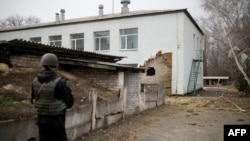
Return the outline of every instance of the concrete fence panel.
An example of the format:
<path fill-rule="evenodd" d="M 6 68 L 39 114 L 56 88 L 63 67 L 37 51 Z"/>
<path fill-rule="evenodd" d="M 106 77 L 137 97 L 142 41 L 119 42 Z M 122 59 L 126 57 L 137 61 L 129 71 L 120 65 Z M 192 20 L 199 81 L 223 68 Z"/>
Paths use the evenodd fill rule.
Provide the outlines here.
<path fill-rule="evenodd" d="M 123 101 L 121 100 L 117 100 L 119 101 L 110 102 L 102 101 L 98 101 L 96 112 L 96 118 L 103 118 L 108 115 L 117 113 L 122 112 L 124 111 L 123 106 Z"/>
<path fill-rule="evenodd" d="M 165 89 L 163 84 L 143 84 L 144 88 L 143 87 L 145 96 L 144 106 L 145 104 L 144 108 L 146 108 L 143 110 L 154 108 L 163 104 L 164 104 L 165 93 Z"/>
<path fill-rule="evenodd" d="M 35 124 L 35 118 L 33 117 L 31 118 L 24 119 L 20 120 L 16 120 L 2 121 L 0 123 L 0 135 L 1 141 L 25 141 L 32 137 L 37 137 L 38 135 L 38 129 L 36 125 Z"/>
<path fill-rule="evenodd" d="M 88 104 L 80 107 L 73 110 L 71 110 L 67 111 L 66 118 L 66 125 L 67 133 L 69 140 L 73 140 L 85 133 L 88 133 L 90 131 L 91 127 L 91 121 L 92 105 Z"/>

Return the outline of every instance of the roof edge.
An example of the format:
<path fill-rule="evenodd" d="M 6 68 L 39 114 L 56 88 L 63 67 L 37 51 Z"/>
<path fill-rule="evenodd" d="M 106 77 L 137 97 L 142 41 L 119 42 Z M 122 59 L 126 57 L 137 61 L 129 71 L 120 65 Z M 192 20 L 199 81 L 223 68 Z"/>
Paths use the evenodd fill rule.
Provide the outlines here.
<path fill-rule="evenodd" d="M 22 26 L 9 28 L 1 29 L 0 28 L 0 33 L 7 32 L 23 30 L 31 29 L 48 27 L 59 26 L 74 24 L 81 23 L 93 22 L 97 21 L 108 20 L 119 19 L 123 18 L 136 17 L 154 15 L 171 13 L 184 12 L 189 18 L 199 31 L 204 35 L 204 33 L 191 15 L 187 10 L 186 8 L 184 9 L 165 10 L 151 10 L 135 11 L 125 14 L 111 14 L 105 15 L 102 17 L 96 16 L 81 18 L 70 19 L 60 23 L 53 22 L 41 23 L 33 25 Z"/>
<path fill-rule="evenodd" d="M 200 27 L 195 20 L 188 11 L 187 9 L 183 9 L 184 12 L 188 17 L 191 21 L 201 33 L 203 35 L 205 35 L 203 31 Z"/>

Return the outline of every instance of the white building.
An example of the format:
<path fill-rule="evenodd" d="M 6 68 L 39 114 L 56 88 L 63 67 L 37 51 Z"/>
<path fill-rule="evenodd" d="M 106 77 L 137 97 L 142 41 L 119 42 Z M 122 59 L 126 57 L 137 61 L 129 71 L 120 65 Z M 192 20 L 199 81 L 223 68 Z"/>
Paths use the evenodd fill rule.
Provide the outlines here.
<path fill-rule="evenodd" d="M 0 29 L 0 41 L 16 39 L 20 39 L 29 40 L 46 44 L 56 45 L 69 48 L 78 49 L 112 55 L 121 56 L 127 57 L 118 63 L 135 65 L 139 66 L 144 64 L 144 61 L 156 54 L 159 51 L 172 53 L 172 79 L 172 94 L 186 94 L 188 91 L 189 80 L 191 76 L 192 65 L 193 59 L 200 59 L 200 53 L 203 49 L 203 32 L 195 21 L 186 9 L 170 10 L 142 11 L 129 11 L 128 6 L 129 0 L 122 0 L 122 12 L 117 14 L 103 14 L 103 5 L 99 5 L 99 15 L 91 17 L 72 19 L 66 19 L 65 10 L 62 9 L 60 15 L 57 13 L 54 22 L 45 23 L 4 29 Z M 200 62 L 196 70 L 199 70 L 199 75 L 197 81 L 197 88 L 201 88 L 203 85 L 203 81 L 202 77 L 203 73 L 203 66 Z"/>

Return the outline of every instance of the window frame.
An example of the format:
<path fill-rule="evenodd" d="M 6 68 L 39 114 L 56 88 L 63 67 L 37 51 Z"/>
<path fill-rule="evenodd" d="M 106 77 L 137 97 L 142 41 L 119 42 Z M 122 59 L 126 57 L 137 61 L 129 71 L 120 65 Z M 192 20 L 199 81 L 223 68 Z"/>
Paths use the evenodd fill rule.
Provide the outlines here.
<path fill-rule="evenodd" d="M 97 51 L 109 51 L 110 49 L 110 31 L 108 30 L 104 31 L 98 31 L 94 32 L 94 50 Z M 101 49 L 105 47 L 102 47 L 102 39 L 106 39 L 108 44 L 108 49 Z M 106 32 L 108 33 L 108 35 L 104 35 L 104 36 L 101 35 L 100 37 L 95 35 L 98 33 L 102 33 Z M 97 49 L 97 44 L 96 40 L 98 40 L 98 47 Z"/>
<path fill-rule="evenodd" d="M 62 45 L 62 35 L 51 35 L 53 36 L 49 36 L 49 45 L 56 46 L 57 46 L 61 47 Z M 53 40 L 50 39 L 53 37 L 60 37 L 60 41 L 59 39 Z M 60 45 L 56 45 L 56 43 L 60 43 Z"/>
<path fill-rule="evenodd" d="M 37 43 L 41 43 L 42 39 L 42 37 L 30 37 L 30 41 L 33 42 Z M 41 39 L 39 41 L 35 41 L 37 39 Z M 33 40 L 34 38 L 35 40 Z"/>
<path fill-rule="evenodd" d="M 71 49 L 80 50 L 82 50 L 83 52 L 84 49 L 84 33 L 73 33 L 75 34 L 70 34 L 70 43 Z M 76 46 L 77 42 L 77 41 L 81 41 L 82 39 L 82 48 L 81 49 L 77 49 L 77 44 Z M 83 36 L 82 38 L 72 38 L 73 35 L 79 35 L 82 34 Z M 74 46 L 71 45 L 75 44 L 74 45 Z"/>
<path fill-rule="evenodd" d="M 138 28 L 127 28 L 125 29 L 120 29 L 120 50 L 136 50 L 138 49 Z M 128 46 L 129 40 L 128 38 L 133 36 L 136 36 L 136 48 L 129 48 Z M 122 34 L 123 31 L 127 32 L 125 31 L 128 30 L 133 30 L 136 29 L 136 31 L 137 33 L 128 33 Z M 125 44 L 123 43 L 123 39 L 125 40 Z M 124 49 L 123 47 L 124 45 Z"/>

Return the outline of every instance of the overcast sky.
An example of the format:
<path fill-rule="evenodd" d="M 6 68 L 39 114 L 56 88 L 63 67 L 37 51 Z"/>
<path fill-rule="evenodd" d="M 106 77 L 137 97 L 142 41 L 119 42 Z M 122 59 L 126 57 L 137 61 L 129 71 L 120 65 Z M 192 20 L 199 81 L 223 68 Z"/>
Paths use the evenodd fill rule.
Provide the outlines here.
<path fill-rule="evenodd" d="M 49 22 L 55 20 L 55 13 L 60 13 L 60 9 L 65 9 L 66 11 L 65 15 L 65 19 L 79 18 L 81 17 L 94 16 L 98 15 L 98 5 L 103 3 L 104 7 L 104 14 L 112 14 L 113 9 L 115 13 L 121 13 L 121 7 L 120 0 L 4 0 L 0 0 L 0 21 L 10 16 L 18 14 L 18 15 L 26 17 L 31 16 L 35 16 L 41 19 L 41 22 Z M 130 11 L 145 10 L 157 10 L 178 9 L 187 8 L 191 15 L 196 18 L 202 15 L 202 11 L 200 5 L 202 0 L 130 0 L 131 2 L 129 6 Z M 112 6 L 113 1 L 114 1 L 114 10 Z"/>

